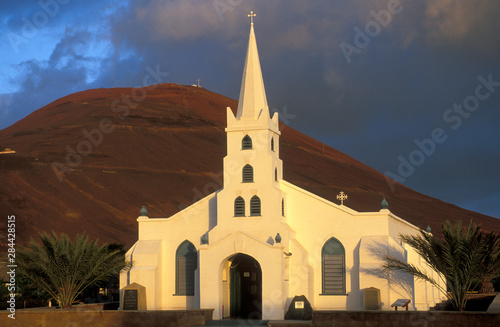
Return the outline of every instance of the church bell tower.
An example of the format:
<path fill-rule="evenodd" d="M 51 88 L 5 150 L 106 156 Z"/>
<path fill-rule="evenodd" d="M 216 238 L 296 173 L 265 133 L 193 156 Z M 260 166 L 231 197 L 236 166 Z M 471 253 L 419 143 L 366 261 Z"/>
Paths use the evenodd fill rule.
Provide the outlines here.
<path fill-rule="evenodd" d="M 283 213 L 283 198 L 279 183 L 282 178 L 283 163 L 279 158 L 279 126 L 278 113 L 274 114 L 271 118 L 267 101 L 254 30 L 253 18 L 256 14 L 250 13 L 251 21 L 248 45 L 243 74 L 236 117 L 230 107 L 227 108 L 227 155 L 224 159 L 224 186 L 218 197 L 218 215 L 221 223 L 228 223 L 232 225 L 235 221 L 241 226 L 246 225 L 246 221 L 252 221 L 262 219 L 264 224 L 278 223 Z M 228 203 L 234 204 L 231 208 Z"/>

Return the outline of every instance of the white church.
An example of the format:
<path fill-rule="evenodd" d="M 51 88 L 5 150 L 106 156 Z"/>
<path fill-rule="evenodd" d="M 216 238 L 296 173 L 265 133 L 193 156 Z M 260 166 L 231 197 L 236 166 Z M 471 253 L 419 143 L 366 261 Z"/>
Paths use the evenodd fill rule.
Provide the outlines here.
<path fill-rule="evenodd" d="M 223 188 L 209 195 L 169 218 L 149 218 L 144 207 L 138 219 L 138 239 L 125 256 L 134 263 L 130 270 L 122 272 L 120 279 L 120 290 L 134 282 L 145 288 L 147 310 L 199 309 L 214 309 L 214 319 L 233 317 L 260 319 L 283 319 L 294 296 L 305 295 L 314 310 L 367 310 L 367 289 L 379 289 L 378 310 L 394 310 L 390 305 L 398 299 L 411 299 L 409 310 L 425 310 L 441 301 L 439 291 L 428 283 L 417 280 L 408 275 L 383 272 L 384 255 L 390 254 L 415 264 L 425 271 L 429 271 L 424 262 L 409 246 L 401 243 L 399 234 L 418 234 L 420 229 L 390 212 L 384 198 L 379 212 L 358 212 L 343 205 L 344 193 L 339 196 L 340 204 L 336 204 L 283 180 L 283 163 L 280 159 L 280 132 L 277 112 L 270 118 L 252 20 L 236 117 L 227 107 L 227 155 L 223 160 Z"/>

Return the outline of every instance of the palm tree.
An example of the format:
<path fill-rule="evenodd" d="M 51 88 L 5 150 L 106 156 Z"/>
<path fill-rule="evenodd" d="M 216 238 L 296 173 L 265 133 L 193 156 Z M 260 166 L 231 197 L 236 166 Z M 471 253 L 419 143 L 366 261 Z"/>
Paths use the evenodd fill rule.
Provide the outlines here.
<path fill-rule="evenodd" d="M 488 249 L 500 252 L 498 239 L 491 233 L 486 235 L 480 231 L 480 227 L 473 225 L 471 221 L 464 231 L 460 221 L 453 225 L 449 222 L 445 222 L 442 226 L 444 240 L 439 240 L 421 229 L 419 236 L 411 236 L 405 235 L 401 236 L 402 240 L 414 249 L 426 262 L 429 267 L 437 272 L 440 280 L 436 280 L 428 275 L 425 271 L 416 266 L 390 256 L 386 257 L 385 269 L 404 271 L 437 287 L 451 302 L 457 310 L 464 311 L 467 300 L 467 292 L 471 291 L 474 283 L 478 279 L 492 277 L 482 272 L 486 264 L 498 267 L 498 261 L 492 262 L 493 258 L 486 258 Z M 491 269 L 494 276 L 496 269 Z"/>
<path fill-rule="evenodd" d="M 22 248 L 18 250 L 17 262 L 20 275 L 28 279 L 39 288 L 47 292 L 52 298 L 56 300 L 61 308 L 68 308 L 74 303 L 79 295 L 88 287 L 110 279 L 122 270 L 131 266 L 131 262 L 126 262 L 124 257 L 120 250 L 108 250 L 107 245 L 98 245 L 97 240 L 90 241 L 88 236 L 84 234 L 76 236 L 73 243 L 65 233 L 60 237 L 53 231 L 50 235 L 46 233 L 40 234 L 41 244 L 32 240 L 27 248 Z"/>
<path fill-rule="evenodd" d="M 492 232 L 488 234 L 483 234 L 483 243 L 484 245 L 482 255 L 482 265 L 478 276 L 479 284 L 480 284 L 479 293 L 484 294 L 492 294 L 496 292 L 493 285 L 492 280 L 500 276 L 500 235 Z"/>

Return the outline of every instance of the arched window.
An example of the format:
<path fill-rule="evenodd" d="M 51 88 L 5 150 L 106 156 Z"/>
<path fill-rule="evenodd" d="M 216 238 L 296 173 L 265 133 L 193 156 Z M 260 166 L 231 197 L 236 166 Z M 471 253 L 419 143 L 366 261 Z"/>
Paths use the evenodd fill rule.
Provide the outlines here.
<path fill-rule="evenodd" d="M 186 240 L 178 246 L 176 253 L 176 295 L 194 295 L 195 276 L 194 274 L 197 267 L 197 251 L 194 245 L 190 242 Z"/>
<path fill-rule="evenodd" d="M 275 181 L 278 181 L 278 171 L 276 167 L 274 173 L 275 177 Z"/>
<path fill-rule="evenodd" d="M 255 195 L 255 196 L 252 197 L 250 201 L 250 215 L 253 216 L 261 216 L 261 202 L 259 197 Z"/>
<path fill-rule="evenodd" d="M 343 246 L 336 238 L 332 237 L 325 244 L 322 249 L 322 290 L 323 294 L 346 294 L 346 281 L 345 276 L 346 272 L 345 265 L 345 251 Z"/>
<path fill-rule="evenodd" d="M 235 199 L 234 206 L 234 216 L 237 217 L 241 217 L 245 216 L 245 203 L 244 199 L 240 196 L 239 196 Z"/>
<path fill-rule="evenodd" d="M 271 137 L 271 150 L 274 151 L 275 151 L 274 144 L 274 137 Z"/>
<path fill-rule="evenodd" d="M 244 150 L 248 149 L 252 149 L 252 140 L 250 136 L 248 135 L 246 135 L 242 140 L 242 149 Z"/>
<path fill-rule="evenodd" d="M 242 182 L 245 183 L 249 183 L 253 182 L 253 168 L 252 166 L 247 164 L 247 165 L 244 166 L 242 170 Z"/>
<path fill-rule="evenodd" d="M 281 206 L 281 210 L 282 216 L 285 216 L 285 211 L 284 200 L 282 197 Z"/>

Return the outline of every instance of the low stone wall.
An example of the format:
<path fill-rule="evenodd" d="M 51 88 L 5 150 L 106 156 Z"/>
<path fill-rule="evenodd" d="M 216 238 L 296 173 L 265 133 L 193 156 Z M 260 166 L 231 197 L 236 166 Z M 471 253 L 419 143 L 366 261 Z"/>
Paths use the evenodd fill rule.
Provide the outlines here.
<path fill-rule="evenodd" d="M 428 327 L 432 326 L 447 327 L 457 327 L 461 326 L 472 327 L 487 327 L 500 326 L 500 314 L 472 312 L 451 312 L 417 311 L 313 311 L 313 327 L 320 327 L 346 326 L 353 327 L 418 327 Z"/>
<path fill-rule="evenodd" d="M 25 327 L 31 326 L 42 327 L 71 327 L 86 326 L 121 327 L 125 326 L 129 327 L 150 326 L 185 327 L 205 324 L 205 322 L 212 319 L 213 309 L 203 309 L 201 310 L 169 310 L 147 311 L 106 311 L 52 310 L 41 310 L 37 311 L 33 310 L 16 310 L 15 319 L 8 318 L 10 312 L 6 311 L 0 311 L 0 326 Z"/>

